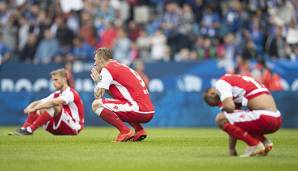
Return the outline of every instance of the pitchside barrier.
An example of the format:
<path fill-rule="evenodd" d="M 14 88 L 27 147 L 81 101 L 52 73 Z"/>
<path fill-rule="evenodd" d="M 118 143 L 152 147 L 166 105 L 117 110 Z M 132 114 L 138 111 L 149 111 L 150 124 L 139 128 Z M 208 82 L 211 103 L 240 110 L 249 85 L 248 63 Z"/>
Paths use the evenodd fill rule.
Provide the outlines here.
<path fill-rule="evenodd" d="M 153 102 L 155 106 L 156 114 L 153 120 L 147 126 L 168 127 L 215 127 L 214 119 L 219 110 L 216 108 L 210 108 L 204 103 L 202 97 L 203 91 L 213 83 L 218 78 L 225 73 L 225 69 L 219 66 L 222 64 L 214 60 L 208 60 L 208 61 L 185 63 L 168 62 L 148 63 L 145 66 L 145 72 L 151 80 L 148 86 Z M 23 110 L 30 101 L 46 97 L 53 88 L 50 81 L 49 74 L 51 70 L 63 67 L 63 66 L 54 64 L 44 65 L 37 65 L 14 63 L 8 63 L 0 67 L 0 125 L 19 125 L 26 119 Z M 272 70 L 281 75 L 285 91 L 273 92 L 273 96 L 275 97 L 278 107 L 282 114 L 283 118 L 283 127 L 298 127 L 298 108 L 297 104 L 298 98 L 298 62 L 281 61 L 269 61 L 268 63 Z M 93 83 L 90 76 L 91 63 L 74 63 L 73 74 L 76 89 L 80 92 L 85 106 L 85 117 L 86 125 L 105 125 L 105 123 L 94 114 L 91 109 L 91 105 L 93 98 Z"/>

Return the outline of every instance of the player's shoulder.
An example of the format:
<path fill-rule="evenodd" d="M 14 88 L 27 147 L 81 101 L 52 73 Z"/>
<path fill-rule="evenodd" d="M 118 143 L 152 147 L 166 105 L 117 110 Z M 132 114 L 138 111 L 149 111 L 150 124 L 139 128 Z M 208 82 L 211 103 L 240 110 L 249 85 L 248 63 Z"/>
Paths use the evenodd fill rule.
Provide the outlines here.
<path fill-rule="evenodd" d="M 128 68 L 129 70 L 129 67 L 123 64 L 122 64 L 116 60 L 113 60 L 109 62 L 104 68 L 112 75 L 118 75 L 119 73 L 123 74 L 123 72 L 125 72 Z"/>
<path fill-rule="evenodd" d="M 242 76 L 237 74 L 226 74 L 224 75 L 219 79 L 224 80 L 228 82 L 232 82 L 237 81 L 242 79 Z"/>
<path fill-rule="evenodd" d="M 116 60 L 112 60 L 104 67 L 109 70 L 112 69 L 114 69 L 118 67 L 121 67 L 123 65 Z"/>
<path fill-rule="evenodd" d="M 74 88 L 72 87 L 68 87 L 68 91 L 73 94 L 76 95 L 78 95 L 79 97 L 79 95 L 78 91 Z"/>

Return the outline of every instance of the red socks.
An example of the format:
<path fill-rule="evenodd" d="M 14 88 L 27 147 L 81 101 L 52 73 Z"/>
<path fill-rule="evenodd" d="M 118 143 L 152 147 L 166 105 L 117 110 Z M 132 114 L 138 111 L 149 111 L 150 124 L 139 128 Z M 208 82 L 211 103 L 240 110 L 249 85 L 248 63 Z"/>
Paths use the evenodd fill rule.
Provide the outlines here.
<path fill-rule="evenodd" d="M 22 126 L 21 128 L 24 129 L 32 124 L 33 124 L 33 122 L 37 119 L 39 115 L 35 112 L 31 112 L 33 113 L 28 114 L 28 116 L 25 122 Z"/>
<path fill-rule="evenodd" d="M 223 128 L 223 130 L 229 134 L 231 136 L 244 141 L 245 142 L 250 146 L 254 146 L 258 144 L 259 142 L 259 140 L 255 138 L 247 132 L 245 131 L 241 128 L 236 126 L 229 123 L 226 123 Z"/>
<path fill-rule="evenodd" d="M 260 141 L 263 142 L 266 140 L 266 137 L 263 135 L 252 135 Z"/>
<path fill-rule="evenodd" d="M 102 119 L 111 125 L 117 128 L 120 132 L 121 133 L 128 133 L 130 130 L 120 118 L 113 112 L 109 110 L 104 108 L 101 113 L 100 116 Z"/>
<path fill-rule="evenodd" d="M 135 130 L 137 132 L 143 130 L 143 128 L 141 124 L 137 123 L 129 123 Z"/>
<path fill-rule="evenodd" d="M 47 122 L 51 119 L 52 119 L 52 117 L 49 113 L 45 111 L 46 112 L 44 112 L 38 116 L 38 118 L 29 126 L 29 130 L 30 130 L 30 128 L 33 133 L 37 128 L 41 126 Z"/>

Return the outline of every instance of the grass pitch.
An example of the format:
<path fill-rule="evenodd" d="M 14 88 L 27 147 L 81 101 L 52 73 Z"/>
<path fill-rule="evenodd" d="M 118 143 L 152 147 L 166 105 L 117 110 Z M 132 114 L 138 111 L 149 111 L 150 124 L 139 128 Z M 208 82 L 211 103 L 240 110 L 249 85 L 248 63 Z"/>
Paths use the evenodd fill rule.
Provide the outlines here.
<path fill-rule="evenodd" d="M 227 154 L 227 135 L 217 129 L 205 129 L 201 128 L 193 129 L 163 129 L 151 128 L 147 129 L 150 136 L 143 142 L 135 143 L 131 142 L 123 143 L 113 143 L 111 142 L 117 134 L 117 130 L 111 128 L 89 127 L 85 128 L 79 136 L 53 136 L 41 129 L 32 136 L 24 137 L 7 136 L 6 133 L 17 128 L 15 127 L 0 127 L 0 171 L 12 171 L 17 170 L 24 171 L 45 171 L 49 170 L 62 171 L 115 170 L 122 171 L 127 170 L 132 171 L 163 170 L 176 171 L 192 170 L 199 171 L 203 169 L 212 170 L 230 170 L 252 171 L 256 170 L 271 171 L 280 170 L 285 171 L 298 169 L 298 129 L 283 129 L 275 134 L 269 136 L 273 141 L 275 145 L 273 151 L 266 157 L 255 157 L 249 158 L 229 157 Z M 245 143 L 239 142 L 237 148 L 239 153 L 242 153 L 245 147 Z"/>

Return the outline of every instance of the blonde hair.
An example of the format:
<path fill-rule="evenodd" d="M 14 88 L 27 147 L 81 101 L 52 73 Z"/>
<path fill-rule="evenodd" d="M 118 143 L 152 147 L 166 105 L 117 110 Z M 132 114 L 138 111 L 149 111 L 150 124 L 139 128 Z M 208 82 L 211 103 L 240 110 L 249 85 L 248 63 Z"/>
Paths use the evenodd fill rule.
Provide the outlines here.
<path fill-rule="evenodd" d="M 113 59 L 111 50 L 107 48 L 98 48 L 95 52 L 96 55 L 101 57 L 106 60 Z"/>
<path fill-rule="evenodd" d="M 52 76 L 55 75 L 59 75 L 64 78 L 67 78 L 67 75 L 65 69 L 61 68 L 62 69 L 57 69 L 50 72 L 51 77 Z"/>

